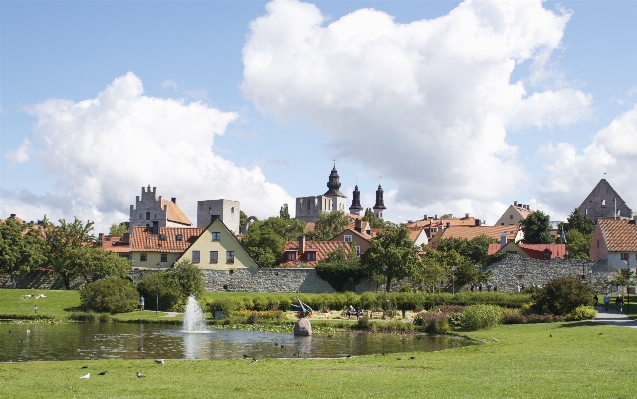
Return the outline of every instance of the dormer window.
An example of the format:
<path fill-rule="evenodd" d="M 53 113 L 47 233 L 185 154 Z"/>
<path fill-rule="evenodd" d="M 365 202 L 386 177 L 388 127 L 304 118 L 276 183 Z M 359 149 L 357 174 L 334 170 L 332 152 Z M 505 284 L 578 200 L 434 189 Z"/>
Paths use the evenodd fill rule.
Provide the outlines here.
<path fill-rule="evenodd" d="M 287 261 L 292 261 L 296 260 L 296 252 L 290 251 L 288 251 L 287 254 Z"/>
<path fill-rule="evenodd" d="M 183 235 L 181 234 L 177 234 L 176 236 L 176 240 L 178 241 L 182 241 L 183 239 Z"/>
<path fill-rule="evenodd" d="M 160 234 L 159 236 L 159 240 L 161 241 L 165 241 L 167 240 L 167 236 L 164 234 Z"/>
<path fill-rule="evenodd" d="M 315 261 L 316 259 L 316 253 L 314 252 L 308 252 L 306 255 L 306 260 L 309 261 Z"/>

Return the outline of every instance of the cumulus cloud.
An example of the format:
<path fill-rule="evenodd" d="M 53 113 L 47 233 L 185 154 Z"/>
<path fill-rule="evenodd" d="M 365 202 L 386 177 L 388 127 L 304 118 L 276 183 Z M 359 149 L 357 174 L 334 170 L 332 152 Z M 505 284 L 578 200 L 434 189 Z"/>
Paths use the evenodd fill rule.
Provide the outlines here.
<path fill-rule="evenodd" d="M 175 81 L 167 79 L 161 83 L 161 87 L 164 88 L 172 88 L 173 90 L 177 90 L 178 86 L 178 85 Z"/>
<path fill-rule="evenodd" d="M 611 185 L 622 197 L 632 209 L 637 210 L 637 196 L 634 189 L 635 173 L 637 169 L 637 103 L 632 109 L 620 115 L 593 136 L 591 144 L 581 150 L 577 149 L 574 145 L 561 142 L 556 144 L 548 143 L 540 148 L 539 155 L 544 160 L 548 174 L 544 178 L 540 187 L 541 199 L 546 202 L 551 202 L 558 209 L 566 214 L 579 206 L 601 178 L 606 178 Z"/>
<path fill-rule="evenodd" d="M 21 164 L 27 162 L 30 158 L 32 151 L 33 151 L 31 141 L 26 138 L 22 142 L 19 147 L 14 150 L 10 150 L 6 151 L 3 155 L 4 157 L 9 163 L 11 165 Z"/>
<path fill-rule="evenodd" d="M 56 179 L 51 195 L 41 196 L 3 192 L 3 206 L 26 211 L 30 209 L 46 210 L 48 204 L 48 212 L 70 218 L 76 215 L 95 221 L 102 231 L 112 223 L 128 219 L 128 208 L 140 194 L 142 186 L 149 184 L 158 188 L 158 193 L 166 198 L 177 197 L 179 206 L 196 224 L 196 200 L 223 198 L 238 200 L 246 212 L 262 216 L 275 214 L 283 202 L 292 203 L 290 198 L 282 188 L 267 181 L 259 168 L 248 169 L 239 167 L 215 154 L 213 150 L 214 136 L 224 134 L 228 124 L 240 116 L 233 112 L 223 112 L 199 102 L 145 97 L 141 80 L 131 72 L 115 80 L 94 98 L 77 102 L 60 99 L 51 99 L 28 108 L 28 112 L 36 117 L 35 140 L 41 147 L 39 158 L 48 173 Z"/>
<path fill-rule="evenodd" d="M 290 120 L 300 115 L 310 120 L 331 137 L 331 153 L 358 162 L 373 173 L 394 180 L 399 185 L 394 201 L 423 210 L 438 203 L 468 206 L 460 212 L 491 208 L 501 197 L 514 195 L 526 182 L 524 170 L 517 158 L 517 148 L 506 141 L 507 130 L 531 126 L 541 127 L 568 124 L 589 116 L 591 96 L 572 88 L 558 88 L 541 92 L 530 92 L 522 81 L 510 82 L 511 74 L 518 64 L 533 65 L 531 79 L 540 80 L 540 70 L 560 44 L 570 14 L 562 11 L 555 12 L 544 9 L 541 1 L 506 2 L 466 0 L 447 15 L 431 20 L 421 20 L 406 24 L 396 23 L 390 15 L 374 9 L 360 9 L 330 23 L 315 5 L 292 0 L 276 0 L 266 5 L 267 13 L 250 23 L 250 33 L 243 50 L 244 74 L 242 89 L 261 111 Z"/>

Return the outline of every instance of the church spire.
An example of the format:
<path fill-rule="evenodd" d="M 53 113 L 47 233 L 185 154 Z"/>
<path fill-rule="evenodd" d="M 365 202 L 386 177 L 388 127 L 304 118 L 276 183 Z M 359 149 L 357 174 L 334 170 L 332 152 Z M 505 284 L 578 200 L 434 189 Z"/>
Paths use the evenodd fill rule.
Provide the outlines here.
<path fill-rule="evenodd" d="M 353 197 L 352 204 L 349 209 L 349 213 L 351 214 L 358 215 L 363 215 L 363 207 L 361 206 L 360 199 L 360 192 L 357 185 L 356 185 L 354 190 L 353 193 Z"/>
<path fill-rule="evenodd" d="M 341 188 L 340 178 L 334 164 L 334 166 L 330 174 L 329 179 L 327 186 L 329 190 L 323 195 L 328 196 L 334 196 L 346 198 L 339 190 L 340 186 Z"/>
<path fill-rule="evenodd" d="M 373 208 L 374 214 L 376 218 L 376 219 L 383 220 L 384 218 L 384 213 L 386 209 L 384 205 L 384 201 L 383 196 L 384 192 L 380 184 L 379 184 L 378 188 L 376 192 L 376 202 Z"/>

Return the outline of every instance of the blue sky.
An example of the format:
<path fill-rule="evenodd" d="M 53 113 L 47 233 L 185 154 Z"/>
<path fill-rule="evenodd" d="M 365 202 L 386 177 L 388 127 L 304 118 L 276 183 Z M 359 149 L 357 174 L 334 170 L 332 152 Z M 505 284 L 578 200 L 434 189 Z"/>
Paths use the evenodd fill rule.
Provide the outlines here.
<path fill-rule="evenodd" d="M 550 214 L 553 220 L 563 219 L 604 176 L 633 208 L 637 206 L 634 178 L 637 167 L 637 57 L 636 2 L 573 2 L 329 1 L 315 2 L 207 1 L 0 2 L 0 7 L 0 218 L 14 212 L 24 219 L 78 217 L 95 220 L 99 231 L 128 218 L 128 208 L 143 185 L 152 184 L 164 197 L 177 197 L 179 205 L 194 221 L 196 200 L 223 198 L 239 200 L 246 213 L 263 217 L 276 214 L 284 201 L 293 204 L 293 197 L 323 194 L 334 158 L 347 196 L 358 181 L 364 207 L 371 207 L 378 183 L 385 189 L 388 219 L 400 222 L 427 214 L 470 213 L 492 224 L 514 199 Z"/>

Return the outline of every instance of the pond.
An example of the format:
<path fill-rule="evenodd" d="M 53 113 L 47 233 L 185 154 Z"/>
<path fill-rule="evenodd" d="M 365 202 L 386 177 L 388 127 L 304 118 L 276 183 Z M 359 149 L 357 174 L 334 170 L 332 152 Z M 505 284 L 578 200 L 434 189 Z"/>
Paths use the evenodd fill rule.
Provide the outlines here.
<path fill-rule="evenodd" d="M 50 360 L 111 359 L 153 359 L 157 358 L 180 359 L 224 359 L 241 358 L 244 354 L 251 358 L 256 357 L 291 358 L 295 357 L 326 358 L 415 351 L 437 351 L 450 348 L 476 344 L 477 343 L 457 337 L 416 334 L 403 335 L 395 334 L 344 332 L 316 334 L 310 337 L 296 337 L 291 333 L 281 333 L 235 330 L 212 330 L 200 333 L 183 333 L 181 327 L 154 324 L 114 323 L 82 323 L 34 324 L 26 323 L 0 323 L 0 362 L 11 362 Z"/>

